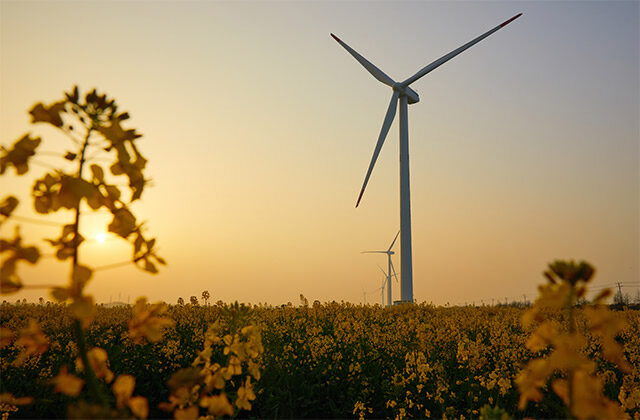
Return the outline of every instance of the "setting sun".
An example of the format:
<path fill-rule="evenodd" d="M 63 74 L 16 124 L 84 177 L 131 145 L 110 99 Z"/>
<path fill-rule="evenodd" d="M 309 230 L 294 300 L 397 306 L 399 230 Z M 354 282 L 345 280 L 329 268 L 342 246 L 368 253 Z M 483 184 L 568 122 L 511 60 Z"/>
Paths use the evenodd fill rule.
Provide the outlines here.
<path fill-rule="evenodd" d="M 107 236 L 105 233 L 100 233 L 96 235 L 95 238 L 98 241 L 96 242 L 102 243 L 106 240 Z"/>

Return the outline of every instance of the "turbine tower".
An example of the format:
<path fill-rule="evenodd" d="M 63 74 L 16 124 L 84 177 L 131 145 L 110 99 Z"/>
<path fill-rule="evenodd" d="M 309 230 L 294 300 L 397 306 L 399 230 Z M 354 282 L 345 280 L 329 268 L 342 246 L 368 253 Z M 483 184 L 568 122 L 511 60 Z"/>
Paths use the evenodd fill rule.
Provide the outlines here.
<path fill-rule="evenodd" d="M 398 236 L 401 232 L 399 230 L 391 244 L 387 250 L 375 251 L 364 251 L 360 253 L 380 253 L 387 254 L 388 260 L 388 269 L 386 273 L 381 269 L 385 274 L 386 278 L 387 292 L 387 306 L 391 306 L 392 302 L 391 283 L 391 274 L 392 270 L 395 277 L 395 270 L 390 256 L 395 254 L 391 249 L 392 249 Z"/>
<path fill-rule="evenodd" d="M 384 294 L 384 290 L 386 285 L 391 282 L 391 275 L 388 274 L 383 268 L 378 265 L 379 268 L 384 275 L 384 279 L 381 288 L 380 287 L 381 293 L 381 297 L 383 307 L 385 305 Z M 394 270 L 393 276 L 396 280 L 396 282 L 398 281 L 398 277 Z M 391 292 L 390 287 L 388 292 L 389 300 L 391 297 Z M 390 305 L 389 301 L 388 303 L 388 307 Z"/>
<path fill-rule="evenodd" d="M 419 102 L 419 95 L 409 85 L 508 24 L 523 14 L 519 13 L 515 16 L 433 62 L 402 82 L 395 81 L 333 34 L 330 35 L 343 47 L 377 80 L 391 87 L 393 92 L 383 124 L 356 205 L 358 207 L 374 166 L 396 113 L 398 101 L 400 102 L 400 125 L 399 129 L 400 155 L 400 215 L 401 237 L 400 245 L 401 261 L 401 302 L 413 302 L 413 282 L 410 195 L 409 158 L 408 133 L 408 104 L 413 104 Z"/>

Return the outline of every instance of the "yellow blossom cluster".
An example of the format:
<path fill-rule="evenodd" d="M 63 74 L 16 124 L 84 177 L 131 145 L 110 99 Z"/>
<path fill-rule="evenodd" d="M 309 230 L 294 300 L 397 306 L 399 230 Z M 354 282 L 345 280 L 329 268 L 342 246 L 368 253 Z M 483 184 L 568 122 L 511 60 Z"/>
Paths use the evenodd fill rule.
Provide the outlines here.
<path fill-rule="evenodd" d="M 454 418 L 503 417 L 560 417 L 569 416 L 554 403 L 563 396 L 562 382 L 552 385 L 554 379 L 569 381 L 566 369 L 556 369 L 538 389 L 543 398 L 518 409 L 520 393 L 516 379 L 538 365 L 537 358 L 548 360 L 575 350 L 581 356 L 573 358 L 579 364 L 582 356 L 594 363 L 588 377 L 576 377 L 586 385 L 575 390 L 577 405 L 591 411 L 601 394 L 620 406 L 619 415 L 640 420 L 640 319 L 638 310 L 606 311 L 594 305 L 572 310 L 576 333 L 564 348 L 556 336 L 569 335 L 569 312 L 538 304 L 531 312 L 517 306 L 485 307 L 435 307 L 425 304 L 387 308 L 334 303 L 295 307 L 246 306 L 217 304 L 206 306 L 185 305 L 167 306 L 165 312 L 145 302 L 130 308 L 95 308 L 96 315 L 87 328 L 87 361 L 108 398 L 110 412 L 90 400 L 89 381 L 70 327 L 74 322 L 68 305 L 3 305 L 0 335 L 2 384 L 1 394 L 12 392 L 16 399 L 28 394 L 19 387 L 21 377 L 40 378 L 55 392 L 64 394 L 73 402 L 68 412 L 85 417 L 125 416 L 138 418 L 163 416 L 158 404 L 176 418 L 229 417 L 249 415 L 259 417 Z M 176 321 L 171 328 L 165 327 L 154 343 L 143 333 L 154 316 Z M 37 349 L 46 331 L 47 350 L 28 354 L 20 367 L 12 363 L 27 347 Z M 13 405 L 26 413 L 34 413 L 30 406 Z M 161 396 L 166 384 L 171 392 L 167 400 Z M 132 330 L 137 332 L 141 344 L 134 344 Z M 37 319 L 38 329 L 28 322 L 28 318 Z M 532 321 L 526 328 L 521 321 L 523 317 Z M 21 336 L 32 338 L 18 342 Z"/>
<path fill-rule="evenodd" d="M 205 418 L 216 418 L 234 415 L 241 410 L 251 410 L 252 406 L 251 402 L 256 399 L 252 380 L 260 380 L 263 349 L 260 329 L 254 325 L 239 327 L 219 320 L 210 325 L 204 336 L 204 349 L 200 351 L 190 367 L 180 370 L 171 377 L 169 384 L 172 391 L 168 402 L 161 403 L 161 409 L 173 412 L 175 419 L 199 419 L 201 409 L 205 409 Z"/>
<path fill-rule="evenodd" d="M 542 401 L 543 391 L 550 379 L 552 391 L 566 404 L 568 414 L 580 419 L 593 418 L 624 418 L 626 413 L 620 404 L 605 397 L 603 393 L 604 383 L 602 376 L 596 375 L 597 363 L 585 353 L 588 339 L 578 327 L 575 305 L 578 299 L 586 295 L 586 284 L 591 280 L 595 270 L 587 263 L 555 261 L 545 273 L 549 283 L 539 287 L 540 294 L 533 307 L 522 316 L 523 328 L 536 326 L 526 343 L 527 349 L 542 355 L 530 361 L 519 374 L 515 381 L 520 392 L 519 409 L 524 409 L 529 401 Z M 596 337 L 599 343 L 603 359 L 615 365 L 621 372 L 630 373 L 631 366 L 624 356 L 623 348 L 615 339 L 626 327 L 625 320 L 600 303 L 609 293 L 605 291 L 595 298 L 592 305 L 583 309 L 585 330 Z"/>

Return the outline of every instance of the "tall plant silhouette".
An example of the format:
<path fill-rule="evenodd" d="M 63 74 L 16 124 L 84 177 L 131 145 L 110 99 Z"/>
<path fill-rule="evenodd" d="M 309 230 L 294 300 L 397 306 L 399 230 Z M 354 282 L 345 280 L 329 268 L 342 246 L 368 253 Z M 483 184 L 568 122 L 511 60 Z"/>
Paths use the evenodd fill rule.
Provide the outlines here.
<path fill-rule="evenodd" d="M 59 156 L 67 162 L 51 170 L 35 181 L 31 193 L 35 212 L 45 215 L 63 210 L 71 210 L 71 220 L 62 226 L 60 237 L 46 240 L 55 250 L 55 257 L 62 261 L 70 261 L 70 273 L 68 285 L 51 287 L 51 294 L 58 302 L 68 302 L 86 382 L 91 398 L 106 406 L 106 398 L 97 381 L 95 358 L 91 359 L 92 349 L 88 349 L 83 330 L 93 319 L 95 308 L 93 297 L 84 291 L 93 274 L 93 269 L 81 261 L 81 246 L 85 239 L 81 233 L 81 223 L 86 212 L 106 209 L 113 217 L 107 227 L 109 231 L 130 243 L 132 247 L 131 262 L 148 273 L 158 273 L 157 264 L 166 264 L 155 252 L 156 239 L 149 237 L 129 206 L 140 198 L 149 180 L 143 174 L 147 163 L 137 147 L 137 140 L 142 136 L 134 129 L 123 128 L 122 123 L 130 118 L 128 113 L 119 111 L 116 101 L 98 93 L 95 89 L 82 97 L 76 85 L 70 92 L 66 92 L 61 100 L 48 104 L 38 103 L 29 111 L 33 124 L 43 123 L 54 127 L 68 137 L 72 148 Z M 0 239 L 0 250 L 4 255 L 0 275 L 0 291 L 4 294 L 17 292 L 25 286 L 17 271 L 18 262 L 37 263 L 41 255 L 39 247 L 23 245 L 18 226 L 16 227 L 14 239 Z M 28 174 L 33 157 L 37 155 L 42 139 L 27 133 L 19 139 L 8 149 L 3 146 L 0 150 L 0 174 L 4 175 L 12 166 L 18 175 Z M 0 224 L 10 218 L 20 202 L 15 196 L 7 196 L 0 204 Z M 126 187 L 122 188 L 113 182 L 120 177 L 126 177 Z"/>

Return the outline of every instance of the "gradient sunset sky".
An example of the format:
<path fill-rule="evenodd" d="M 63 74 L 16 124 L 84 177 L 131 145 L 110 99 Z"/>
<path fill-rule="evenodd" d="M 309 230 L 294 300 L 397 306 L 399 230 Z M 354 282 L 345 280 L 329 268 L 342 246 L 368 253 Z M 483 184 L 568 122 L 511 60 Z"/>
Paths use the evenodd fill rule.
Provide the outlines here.
<path fill-rule="evenodd" d="M 42 151 L 67 150 L 48 127 L 32 126 L 27 112 L 36 102 L 55 102 L 76 83 L 84 93 L 94 87 L 112 97 L 132 115 L 126 126 L 142 132 L 138 147 L 149 160 L 147 172 L 154 182 L 133 209 L 159 243 L 159 254 L 169 262 L 157 275 L 149 275 L 131 266 L 96 272 L 88 289 L 100 303 L 142 297 L 170 302 L 209 290 L 213 300 L 276 304 L 296 302 L 302 293 L 310 300 L 362 302 L 379 302 L 385 256 L 364 254 L 360 251 L 386 249 L 399 229 L 398 124 L 393 124 L 359 208 L 354 207 L 392 92 L 372 77 L 330 36 L 331 31 L 395 79 L 404 80 L 422 67 L 520 12 L 523 16 L 413 84 L 422 101 L 409 107 L 409 121 L 415 298 L 419 302 L 461 304 L 534 298 L 547 263 L 557 259 L 584 259 L 598 268 L 594 284 L 639 283 L 640 2 L 636 1 L 394 2 L 49 1 L 0 1 L 0 144 L 8 146 L 28 131 L 43 137 Z M 125 242 L 109 235 L 104 243 L 89 240 L 81 249 L 81 261 L 91 267 L 126 261 L 130 251 Z M 0 178 L 1 196 L 22 191 L 18 216 L 36 217 L 26 193 L 47 168 L 36 166 L 23 178 L 11 171 Z M 68 265 L 46 257 L 36 267 L 20 266 L 25 284 L 67 282 Z M 21 223 L 24 239 L 50 253 L 41 237 L 58 238 L 60 228 Z M 82 233 L 91 240 L 106 230 L 107 216 L 93 215 L 84 218 Z M 46 290 L 28 290 L 2 299 L 48 297 Z M 59 213 L 42 219 L 69 223 L 71 214 Z M 0 235 L 12 238 L 14 223 L 3 224 Z M 394 283 L 394 299 L 399 298 L 399 285 Z M 39 159 L 56 165 L 52 156 Z M 637 287 L 624 290 L 635 296 Z"/>

